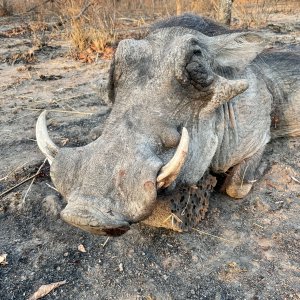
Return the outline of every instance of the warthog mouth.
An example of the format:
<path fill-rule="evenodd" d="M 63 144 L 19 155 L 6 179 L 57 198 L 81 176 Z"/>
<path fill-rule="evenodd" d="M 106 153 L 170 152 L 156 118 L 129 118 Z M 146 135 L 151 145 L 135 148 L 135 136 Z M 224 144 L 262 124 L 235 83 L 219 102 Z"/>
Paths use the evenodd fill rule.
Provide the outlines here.
<path fill-rule="evenodd" d="M 144 163 L 146 157 L 146 162 L 149 163 L 148 170 L 146 166 L 142 166 L 142 171 L 136 172 L 137 168 L 125 163 L 125 167 L 121 167 L 117 170 L 112 167 L 111 173 L 107 174 L 108 178 L 115 171 L 116 175 L 113 175 L 112 183 L 113 187 L 118 193 L 118 197 L 122 197 L 124 203 L 109 199 L 103 198 L 97 190 L 87 192 L 91 195 L 86 197 L 83 192 L 80 197 L 74 191 L 70 194 L 64 193 L 69 202 L 65 209 L 61 212 L 61 218 L 68 223 L 84 230 L 88 232 L 100 235 L 110 235 L 117 236 L 122 234 L 130 229 L 130 224 L 134 222 L 138 222 L 146 218 L 152 213 L 156 199 L 158 190 L 169 187 L 177 178 L 186 160 L 189 146 L 189 134 L 186 128 L 183 127 L 180 135 L 176 128 L 176 141 L 172 147 L 176 148 L 172 157 L 165 164 L 153 153 L 149 151 L 150 158 L 139 153 L 146 150 L 142 147 L 138 148 L 134 153 L 137 153 L 136 160 L 140 163 Z M 46 111 L 44 111 L 38 119 L 36 127 L 37 140 L 40 148 L 47 158 L 50 164 L 54 162 L 61 149 L 53 143 L 48 134 L 46 122 Z M 141 192 L 143 197 L 140 201 L 132 196 L 133 192 L 127 187 L 132 184 L 132 180 L 126 173 L 126 167 L 131 168 L 135 171 L 137 176 L 144 176 L 141 180 L 141 184 L 134 190 L 136 194 Z M 87 161 L 86 166 L 88 169 L 91 161 Z M 131 192 L 132 201 L 128 200 L 129 194 Z M 51 175 L 52 179 L 55 179 L 55 171 Z M 117 160 L 112 163 L 118 164 Z M 97 163 L 97 158 L 93 160 Z M 174 134 L 173 130 L 168 129 Z M 128 174 L 130 173 L 131 169 L 129 169 Z M 108 209 L 112 206 L 112 210 Z"/>
<path fill-rule="evenodd" d="M 111 211 L 105 213 L 98 210 L 93 207 L 89 207 L 76 205 L 77 206 L 71 206 L 68 204 L 65 209 L 61 213 L 61 218 L 65 221 L 71 225 L 75 226 L 83 230 L 94 234 L 101 235 L 119 236 L 127 232 L 130 228 L 130 223 L 124 220 L 117 215 Z"/>

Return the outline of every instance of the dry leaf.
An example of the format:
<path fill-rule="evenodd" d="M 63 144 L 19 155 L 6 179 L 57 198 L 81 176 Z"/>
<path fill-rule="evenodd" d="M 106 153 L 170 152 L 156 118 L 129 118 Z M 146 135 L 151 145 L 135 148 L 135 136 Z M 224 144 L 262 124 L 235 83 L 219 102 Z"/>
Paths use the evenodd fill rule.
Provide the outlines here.
<path fill-rule="evenodd" d="M 8 263 L 6 260 L 7 254 L 1 254 L 0 257 L 0 265 L 7 265 Z"/>
<path fill-rule="evenodd" d="M 86 58 L 86 54 L 82 52 L 81 53 L 80 52 L 78 56 L 79 60 L 85 60 Z"/>
<path fill-rule="evenodd" d="M 53 290 L 66 283 L 66 280 L 58 282 L 57 282 L 45 285 L 40 286 L 40 287 L 34 294 L 30 296 L 28 300 L 34 300 L 39 299 L 50 293 Z"/>
<path fill-rule="evenodd" d="M 81 244 L 78 246 L 78 250 L 83 253 L 87 252 L 86 251 L 85 247 Z"/>

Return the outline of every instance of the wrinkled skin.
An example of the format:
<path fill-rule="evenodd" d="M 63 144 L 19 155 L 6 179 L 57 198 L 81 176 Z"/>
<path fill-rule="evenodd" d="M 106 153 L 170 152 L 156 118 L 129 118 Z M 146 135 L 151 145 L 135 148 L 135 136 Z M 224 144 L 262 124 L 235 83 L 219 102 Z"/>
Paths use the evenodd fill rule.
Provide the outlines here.
<path fill-rule="evenodd" d="M 169 192 L 178 184 L 194 185 L 209 168 L 218 174 L 232 170 L 225 183 L 225 191 L 234 198 L 242 198 L 249 192 L 256 177 L 262 153 L 271 136 L 271 116 L 275 106 L 280 113 L 284 130 L 280 134 L 299 133 L 299 121 L 295 120 L 288 124 L 285 117 L 291 114 L 290 107 L 299 112 L 299 90 L 300 70 L 299 55 L 282 56 L 284 61 L 277 63 L 272 57 L 279 54 L 264 54 L 264 64 L 258 56 L 263 50 L 265 45 L 261 37 L 252 33 L 233 33 L 210 37 L 190 28 L 158 26 L 161 27 L 142 40 L 125 40 L 120 42 L 111 67 L 109 85 L 109 96 L 114 105 L 101 136 L 95 141 L 85 147 L 60 149 L 51 164 L 51 177 L 56 187 L 68 202 L 61 214 L 62 218 L 73 225 L 96 234 L 120 235 L 129 229 L 131 223 L 138 222 L 146 218 L 151 214 L 156 203 L 158 190 L 157 177 L 161 169 L 172 157 L 180 140 L 182 128 L 186 128 L 189 134 L 189 146 L 186 160 L 178 176 L 168 188 Z M 284 92 L 284 100 L 272 91 L 271 84 Z"/>

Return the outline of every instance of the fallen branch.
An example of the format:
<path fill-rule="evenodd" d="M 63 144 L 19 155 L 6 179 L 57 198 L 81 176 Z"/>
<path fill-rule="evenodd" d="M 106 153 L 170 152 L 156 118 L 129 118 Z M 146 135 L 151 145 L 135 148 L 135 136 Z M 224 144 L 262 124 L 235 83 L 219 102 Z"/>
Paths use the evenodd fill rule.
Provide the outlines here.
<path fill-rule="evenodd" d="M 31 176 L 28 178 L 24 180 L 20 183 L 7 190 L 0 194 L 0 198 L 5 195 L 12 191 L 23 184 L 37 176 L 38 175 L 34 175 L 32 176 Z"/>
<path fill-rule="evenodd" d="M 20 166 L 19 166 L 10 172 L 4 177 L 0 178 L 0 182 L 1 181 L 5 180 L 17 170 L 22 168 L 23 167 L 27 164 L 29 163 L 27 162 L 24 163 Z"/>
<path fill-rule="evenodd" d="M 34 182 L 37 175 L 39 175 L 40 172 L 42 168 L 45 164 L 47 160 L 46 158 L 40 166 L 38 170 L 32 180 L 22 200 L 22 204 L 24 203 L 28 193 L 29 193 L 30 190 Z"/>
<path fill-rule="evenodd" d="M 37 173 L 33 175 L 19 183 L 7 190 L 0 194 L 0 198 L 12 191 L 18 187 L 22 185 L 30 180 L 34 179 L 35 177 L 39 175 L 40 169 L 41 171 L 42 166 L 44 166 L 46 160 L 45 159 L 42 165 L 39 169 Z"/>

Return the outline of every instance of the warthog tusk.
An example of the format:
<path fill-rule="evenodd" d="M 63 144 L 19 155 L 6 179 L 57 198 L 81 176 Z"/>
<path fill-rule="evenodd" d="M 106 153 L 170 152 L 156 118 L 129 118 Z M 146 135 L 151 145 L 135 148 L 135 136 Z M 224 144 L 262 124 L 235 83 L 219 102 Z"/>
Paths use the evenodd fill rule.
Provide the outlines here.
<path fill-rule="evenodd" d="M 165 188 L 169 186 L 177 177 L 182 167 L 185 162 L 188 151 L 189 143 L 189 135 L 187 129 L 183 127 L 180 141 L 174 155 L 168 163 L 162 167 L 158 175 L 157 180 L 157 187 L 160 188 Z"/>
<path fill-rule="evenodd" d="M 59 150 L 59 147 L 56 146 L 50 138 L 48 134 L 46 122 L 46 116 L 47 112 L 46 110 L 42 112 L 38 118 L 36 125 L 36 138 L 38 146 L 41 151 L 46 157 L 48 160 L 50 165 L 55 157 Z"/>

